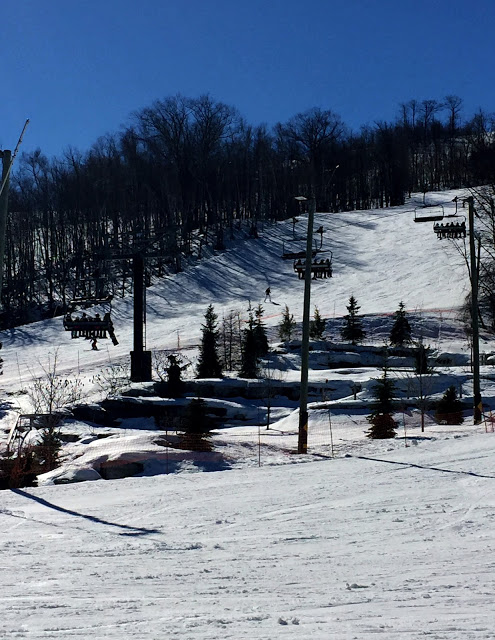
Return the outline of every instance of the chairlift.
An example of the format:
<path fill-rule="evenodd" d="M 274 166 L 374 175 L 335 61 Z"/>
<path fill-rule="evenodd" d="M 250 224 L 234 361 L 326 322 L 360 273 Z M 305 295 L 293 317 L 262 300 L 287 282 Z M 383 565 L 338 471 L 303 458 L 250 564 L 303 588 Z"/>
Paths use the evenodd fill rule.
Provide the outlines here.
<path fill-rule="evenodd" d="M 330 250 L 330 257 L 317 259 L 313 256 L 310 267 L 313 279 L 324 279 L 331 278 L 333 274 L 332 261 L 333 255 Z M 300 258 L 295 260 L 293 266 L 294 272 L 297 273 L 299 279 L 304 279 L 306 271 L 306 261 Z"/>
<path fill-rule="evenodd" d="M 443 220 L 444 216 L 444 209 L 443 205 L 429 205 L 424 207 L 416 207 L 414 210 L 415 217 L 414 218 L 414 222 L 437 222 Z"/>
<path fill-rule="evenodd" d="M 115 346 L 119 344 L 116 337 L 110 311 L 108 311 L 101 317 L 97 312 L 94 316 L 88 316 L 85 312 L 80 316 L 73 317 L 71 311 L 64 316 L 63 325 L 65 330 L 71 332 L 71 338 L 103 339 L 110 338 Z"/>
<path fill-rule="evenodd" d="M 436 234 L 438 239 L 455 239 L 466 238 L 467 233 L 466 226 L 466 220 L 465 216 L 456 218 L 462 222 L 458 222 L 436 223 L 433 226 L 433 230 Z"/>
<path fill-rule="evenodd" d="M 286 247 L 285 242 L 283 244 L 282 259 L 289 260 L 306 259 L 306 248 L 302 248 L 292 249 L 292 251 L 290 247 Z M 313 240 L 314 245 L 312 251 L 312 257 L 314 258 L 321 250 L 321 248 L 318 248 L 316 241 Z M 305 241 L 305 238 L 298 239 L 300 242 Z"/>
<path fill-rule="evenodd" d="M 85 308 L 99 304 L 110 302 L 112 300 L 113 296 L 107 292 L 102 282 L 103 278 L 102 276 L 98 276 L 95 278 L 86 278 L 77 280 L 75 284 L 73 297 L 70 303 L 72 307 L 81 306 L 85 307 Z"/>
<path fill-rule="evenodd" d="M 64 316 L 63 325 L 65 330 L 71 332 L 71 338 L 103 339 L 110 338 L 115 346 L 119 344 L 115 335 L 113 323 L 111 317 L 111 303 L 113 296 L 107 294 L 103 291 L 94 292 L 91 286 L 92 281 L 87 280 L 77 282 L 75 294 L 70 303 L 69 312 Z M 77 313 L 78 308 L 86 309 L 101 304 L 108 304 L 108 309 L 101 318 L 99 312 L 93 316 L 89 315 L 85 312 Z"/>

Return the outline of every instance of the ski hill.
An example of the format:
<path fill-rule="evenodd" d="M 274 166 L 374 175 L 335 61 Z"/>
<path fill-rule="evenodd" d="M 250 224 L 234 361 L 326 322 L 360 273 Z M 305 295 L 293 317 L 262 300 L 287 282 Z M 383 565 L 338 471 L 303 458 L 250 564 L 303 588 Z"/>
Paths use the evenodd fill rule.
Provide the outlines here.
<path fill-rule="evenodd" d="M 333 278 L 312 281 L 311 305 L 318 307 L 322 316 L 328 319 L 343 317 L 350 295 L 357 297 L 361 314 L 370 316 L 393 314 L 402 300 L 408 310 L 427 317 L 432 314 L 447 321 L 456 319 L 469 289 L 468 273 L 463 258 L 449 241 L 439 241 L 433 232 L 431 223 L 419 224 L 414 222 L 414 208 L 421 205 L 422 196 L 418 195 L 402 207 L 340 213 L 316 213 L 314 227 L 324 226 L 322 257 L 333 256 Z M 291 261 L 281 260 L 284 247 L 299 246 L 306 236 L 306 215 L 301 215 L 294 231 L 291 219 L 261 228 L 259 239 L 250 239 L 244 230 L 245 240 L 233 242 L 227 250 L 189 264 L 182 273 L 166 277 L 147 290 L 147 314 L 146 337 L 148 349 L 176 349 L 179 340 L 182 347 L 197 345 L 206 307 L 212 303 L 220 319 L 231 310 L 246 312 L 249 301 L 254 307 L 261 301 L 265 310 L 265 325 L 274 327 L 279 323 L 284 306 L 288 306 L 296 321 L 301 323 L 304 282 L 295 276 Z M 60 318 L 31 324 L 2 333 L 4 366 L 3 387 L 9 390 L 25 380 L 49 351 L 59 347 L 59 366 L 68 371 L 78 366 L 80 371 L 96 370 L 104 364 L 127 358 L 132 346 L 132 299 L 114 300 L 112 315 L 120 344 L 91 353 L 88 346 L 70 339 L 70 334 L 64 334 Z M 459 191 L 428 194 L 429 201 L 443 204 L 446 214 L 456 211 L 452 199 Z M 264 303 L 264 292 L 269 285 L 273 302 Z M 319 246 L 320 236 L 315 233 L 315 243 Z"/>
<path fill-rule="evenodd" d="M 128 392 L 136 411 L 111 428 L 88 421 L 70 419 L 64 428 L 71 439 L 64 447 L 60 468 L 40 478 L 38 487 L 1 492 L 0 535 L 3 553 L 1 609 L 5 638 L 196 638 L 204 640 L 290 638 L 407 638 L 492 639 L 495 619 L 490 600 L 495 581 L 492 538 L 495 435 L 489 423 L 474 426 L 469 406 L 472 389 L 468 344 L 461 310 L 470 286 L 460 242 L 438 240 L 430 224 L 413 221 L 423 196 L 417 195 L 400 208 L 315 214 L 316 243 L 332 260 L 333 278 L 312 280 L 311 303 L 327 321 L 326 341 L 314 345 L 311 353 L 308 455 L 297 456 L 298 403 L 291 395 L 270 398 L 270 429 L 266 429 L 268 395 L 234 393 L 239 380 L 229 373 L 224 381 L 205 381 L 203 397 L 227 417 L 213 433 L 213 452 L 193 455 L 164 446 L 153 419 L 138 415 L 140 406 L 170 401 L 153 396 L 153 383 L 132 384 Z M 284 250 L 305 240 L 307 219 L 302 213 L 295 224 L 290 220 L 261 227 L 255 240 L 241 224 L 224 252 L 205 251 L 202 260 L 191 259 L 182 273 L 167 276 L 147 289 L 146 348 L 155 351 L 179 351 L 195 362 L 205 310 L 212 303 L 219 317 L 262 303 L 272 348 L 270 368 L 279 384 L 298 390 L 300 358 L 298 350 L 304 282 L 294 274 L 292 260 L 282 260 Z M 4 440 L 19 415 L 30 411 L 26 389 L 56 358 L 58 374 L 78 377 L 84 386 L 84 402 L 95 403 L 103 398 L 94 377 L 105 368 L 127 363 L 132 345 L 132 301 L 127 299 L 113 301 L 112 316 L 119 343 L 92 352 L 89 341 L 73 340 L 59 317 L 2 332 L 4 366 L 1 429 Z M 467 409 L 463 425 L 437 425 L 430 416 L 422 433 L 411 378 L 398 361 L 393 374 L 404 402 L 397 412 L 400 428 L 394 440 L 374 441 L 366 438 L 374 378 L 380 375 L 380 362 L 374 355 L 385 343 L 399 302 L 404 302 L 416 339 L 422 338 L 438 359 L 430 395 L 435 400 L 452 384 L 462 390 Z M 367 332 L 365 347 L 342 346 L 339 333 L 350 295 L 357 299 Z M 279 342 L 276 331 L 286 304 L 298 324 L 293 347 Z M 495 402 L 493 366 L 482 366 L 482 397 L 488 411 Z M 446 215 L 455 214 L 454 199 L 461 191 L 428 194 L 429 203 L 442 205 Z M 140 473 L 107 481 L 100 469 L 119 465 L 139 465 Z M 494 338 L 482 332 L 480 350 L 488 356 L 495 351 Z M 271 301 L 263 301 L 266 288 L 271 288 Z M 229 394 L 214 394 L 227 386 Z"/>

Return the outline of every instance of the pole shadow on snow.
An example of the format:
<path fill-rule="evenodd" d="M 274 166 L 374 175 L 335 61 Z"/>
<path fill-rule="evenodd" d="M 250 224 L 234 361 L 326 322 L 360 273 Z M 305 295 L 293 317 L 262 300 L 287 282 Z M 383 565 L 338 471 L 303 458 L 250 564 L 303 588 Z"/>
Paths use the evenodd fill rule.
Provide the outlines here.
<path fill-rule="evenodd" d="M 495 476 L 487 475 L 471 471 L 466 471 L 442 468 L 408 462 L 404 462 L 375 458 L 367 456 L 353 455 L 349 455 L 348 457 L 391 464 L 401 466 L 442 472 L 445 473 L 459 474 L 491 479 L 495 479 Z"/>
<path fill-rule="evenodd" d="M 28 498 L 46 507 L 56 511 L 88 520 L 97 524 L 101 524 L 106 526 L 117 527 L 126 531 L 120 535 L 139 536 L 151 534 L 161 533 L 160 529 L 151 529 L 131 526 L 107 521 L 97 517 L 85 514 L 56 505 L 42 498 L 29 493 L 20 489 L 12 489 L 11 491 L 23 497 Z"/>

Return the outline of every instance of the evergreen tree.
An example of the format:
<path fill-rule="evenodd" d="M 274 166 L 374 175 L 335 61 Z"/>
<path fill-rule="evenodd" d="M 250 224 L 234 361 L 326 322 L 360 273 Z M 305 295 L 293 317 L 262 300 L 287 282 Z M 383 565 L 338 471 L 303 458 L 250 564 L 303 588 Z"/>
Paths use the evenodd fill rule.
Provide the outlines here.
<path fill-rule="evenodd" d="M 414 364 L 415 372 L 418 376 L 427 374 L 431 373 L 431 368 L 428 364 L 428 358 L 429 348 L 424 346 L 423 342 L 419 342 L 418 346 L 414 354 Z"/>
<path fill-rule="evenodd" d="M 443 422 L 447 424 L 461 424 L 464 420 L 462 413 L 463 410 L 461 401 L 458 399 L 456 390 L 454 386 L 450 386 L 445 392 L 441 400 L 438 402 L 435 417 L 438 423 Z"/>
<path fill-rule="evenodd" d="M 222 376 L 222 368 L 218 353 L 218 345 L 217 347 L 219 333 L 217 329 L 217 315 L 215 314 L 213 305 L 209 305 L 205 315 L 205 322 L 202 326 L 202 335 L 200 347 L 199 361 L 197 368 L 197 378 L 216 378 Z"/>
<path fill-rule="evenodd" d="M 251 305 L 248 310 L 248 317 L 247 326 L 243 332 L 241 369 L 239 376 L 243 378 L 256 378 L 258 369 L 258 345 L 255 333 L 255 322 Z"/>
<path fill-rule="evenodd" d="M 256 349 L 256 353 L 258 357 L 262 357 L 266 355 L 269 351 L 269 347 L 268 340 L 265 327 L 262 322 L 264 310 L 261 304 L 259 304 L 254 313 L 255 315 L 255 319 L 254 323 L 253 330 L 255 341 Z"/>
<path fill-rule="evenodd" d="M 195 398 L 190 401 L 185 410 L 183 420 L 183 434 L 180 441 L 181 447 L 197 451 L 211 451 L 212 447 L 209 437 L 212 426 L 212 422 L 207 413 L 207 406 L 205 401 L 201 398 Z"/>
<path fill-rule="evenodd" d="M 352 295 L 349 300 L 349 305 L 346 307 L 348 311 L 348 315 L 344 316 L 344 324 L 341 330 L 341 336 L 343 340 L 348 341 L 355 345 L 362 341 L 365 338 L 366 334 L 362 326 L 362 319 L 357 315 L 360 308 L 357 304 L 357 300 Z"/>
<path fill-rule="evenodd" d="M 59 430 L 56 426 L 50 425 L 43 428 L 40 432 L 40 437 L 38 442 L 33 449 L 34 454 L 34 458 L 40 466 L 44 473 L 50 471 L 57 467 L 62 442 Z"/>
<path fill-rule="evenodd" d="M 178 356 L 171 353 L 168 357 L 167 375 L 168 379 L 168 389 L 169 397 L 174 398 L 181 395 L 183 387 L 182 374 L 182 370 L 188 366 L 186 365 L 182 365 L 182 359 Z"/>
<path fill-rule="evenodd" d="M 286 305 L 282 316 L 282 320 L 278 328 L 279 336 L 282 341 L 290 341 L 292 337 L 294 330 L 296 324 L 294 320 L 294 316 L 291 314 L 287 305 Z"/>
<path fill-rule="evenodd" d="M 326 327 L 326 320 L 322 318 L 320 314 L 319 310 L 315 305 L 314 315 L 314 319 L 310 322 L 310 326 L 309 333 L 311 339 L 317 340 L 321 340 Z"/>
<path fill-rule="evenodd" d="M 401 347 L 411 342 L 411 328 L 406 315 L 404 303 L 400 301 L 398 310 L 395 313 L 395 319 L 391 330 L 389 339 L 392 346 L 397 347 Z"/>
<path fill-rule="evenodd" d="M 397 422 L 393 419 L 392 414 L 393 406 L 392 402 L 395 385 L 387 376 L 387 368 L 385 367 L 383 371 L 383 376 L 375 381 L 376 383 L 373 388 L 373 397 L 377 400 L 377 404 L 371 415 L 366 418 L 371 426 L 367 433 L 368 438 L 379 439 L 392 438 L 396 436 Z"/>

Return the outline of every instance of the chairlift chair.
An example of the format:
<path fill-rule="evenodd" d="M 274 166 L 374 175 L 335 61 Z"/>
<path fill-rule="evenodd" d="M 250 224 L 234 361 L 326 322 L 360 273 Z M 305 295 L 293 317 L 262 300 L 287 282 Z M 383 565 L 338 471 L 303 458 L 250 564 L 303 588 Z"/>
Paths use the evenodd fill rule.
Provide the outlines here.
<path fill-rule="evenodd" d="M 331 278 L 333 274 L 332 261 L 333 255 L 330 251 L 330 257 L 323 259 L 324 258 L 318 259 L 313 257 L 310 267 L 313 279 L 317 279 L 324 278 L 324 279 Z M 294 261 L 293 268 L 299 279 L 304 279 L 306 271 L 306 261 L 302 259 L 298 259 Z"/>
<path fill-rule="evenodd" d="M 85 308 L 99 304 L 111 301 L 113 296 L 106 291 L 103 281 L 105 277 L 95 274 L 96 277 L 78 279 L 75 283 L 73 297 L 71 301 L 71 306 L 84 306 Z"/>
<path fill-rule="evenodd" d="M 414 218 L 414 222 L 438 222 L 444 219 L 444 209 L 443 205 L 430 205 L 425 207 L 416 207 L 414 210 L 415 217 Z"/>
<path fill-rule="evenodd" d="M 306 249 L 304 248 L 293 249 L 286 247 L 285 242 L 283 244 L 282 259 L 289 260 L 306 259 Z M 321 251 L 317 246 L 316 241 L 313 241 L 314 245 L 312 251 L 312 256 L 313 258 Z"/>
<path fill-rule="evenodd" d="M 82 337 L 92 339 L 105 339 L 109 336 L 114 346 L 118 345 L 118 341 L 115 335 L 113 323 L 111 317 L 111 307 L 112 295 L 100 295 L 92 294 L 90 286 L 82 290 L 76 288 L 76 294 L 71 301 L 69 311 L 64 317 L 63 324 L 65 330 L 71 332 L 72 339 Z M 86 309 L 101 304 L 108 304 L 108 309 L 101 318 L 99 312 L 94 316 L 87 315 L 84 311 L 83 314 L 72 316 L 77 313 L 77 308 Z M 88 293 L 85 295 L 77 295 L 77 293 L 83 293 L 84 290 Z"/>
<path fill-rule="evenodd" d="M 92 339 L 105 339 L 109 336 L 115 346 L 119 343 L 115 335 L 113 323 L 111 317 L 110 312 L 105 313 L 101 319 L 97 313 L 95 317 L 88 316 L 85 312 L 80 316 L 72 317 L 70 311 L 64 318 L 63 323 L 64 329 L 71 332 L 72 339 L 82 337 Z"/>
<path fill-rule="evenodd" d="M 465 238 L 467 234 L 466 225 L 466 219 L 463 215 L 463 217 L 457 217 L 457 220 L 461 220 L 461 222 L 454 222 L 450 221 L 445 223 L 435 223 L 433 226 L 433 230 L 436 234 L 438 239 L 454 239 Z"/>

